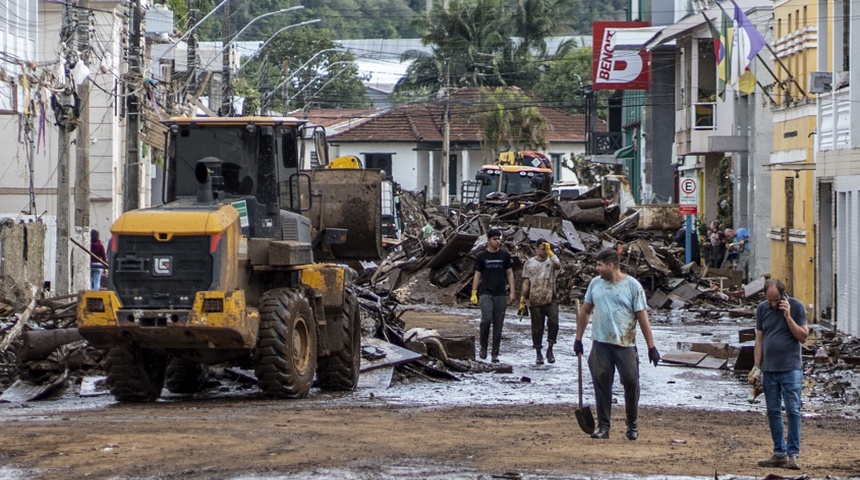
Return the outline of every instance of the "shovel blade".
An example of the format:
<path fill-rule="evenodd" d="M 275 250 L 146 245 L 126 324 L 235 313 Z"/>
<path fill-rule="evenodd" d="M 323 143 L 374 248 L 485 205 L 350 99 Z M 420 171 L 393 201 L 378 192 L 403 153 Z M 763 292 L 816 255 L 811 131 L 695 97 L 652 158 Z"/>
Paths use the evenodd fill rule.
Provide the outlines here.
<path fill-rule="evenodd" d="M 575 415 L 577 419 L 579 425 L 582 430 L 587 434 L 592 434 L 595 429 L 595 423 L 593 415 L 589 406 L 585 406 L 575 410 Z"/>

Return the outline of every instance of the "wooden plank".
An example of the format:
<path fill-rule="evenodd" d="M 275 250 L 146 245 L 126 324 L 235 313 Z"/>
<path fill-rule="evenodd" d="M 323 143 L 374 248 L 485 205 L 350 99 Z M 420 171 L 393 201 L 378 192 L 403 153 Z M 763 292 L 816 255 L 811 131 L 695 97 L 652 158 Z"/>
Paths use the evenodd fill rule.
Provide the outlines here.
<path fill-rule="evenodd" d="M 374 369 L 387 366 L 393 366 L 408 363 L 423 357 L 423 355 L 395 345 L 380 339 L 374 338 L 364 338 L 362 341 L 362 350 L 369 347 L 374 348 L 381 354 L 385 355 L 381 358 L 373 360 L 368 360 L 363 357 L 361 363 L 360 371 L 363 372 Z"/>
<path fill-rule="evenodd" d="M 743 287 L 745 296 L 750 297 L 754 295 L 763 291 L 766 280 L 763 276 L 749 283 Z"/>
<path fill-rule="evenodd" d="M 673 295 L 687 302 L 695 298 L 702 293 L 694 286 L 688 283 L 683 283 L 672 291 L 670 294 L 670 298 Z"/>
<path fill-rule="evenodd" d="M 712 357 L 720 359 L 724 359 L 728 358 L 728 344 L 724 343 L 694 343 L 690 346 L 690 350 L 694 352 L 704 353 Z"/>
<path fill-rule="evenodd" d="M 662 362 L 690 366 L 695 366 L 705 358 L 707 354 L 696 352 L 684 352 L 676 350 L 668 352 L 661 357 Z"/>
<path fill-rule="evenodd" d="M 389 387 L 393 378 L 394 366 L 388 366 L 367 371 L 360 374 L 358 383 L 356 388 L 361 389 L 385 389 Z"/>
<path fill-rule="evenodd" d="M 699 362 L 696 366 L 696 368 L 717 369 L 723 369 L 726 367 L 727 361 L 725 358 L 718 358 L 710 356 L 707 356 Z"/>
<path fill-rule="evenodd" d="M 657 289 L 652 296 L 648 301 L 648 305 L 653 309 L 660 309 L 665 307 L 670 300 L 668 296 L 663 292 L 661 290 Z"/>

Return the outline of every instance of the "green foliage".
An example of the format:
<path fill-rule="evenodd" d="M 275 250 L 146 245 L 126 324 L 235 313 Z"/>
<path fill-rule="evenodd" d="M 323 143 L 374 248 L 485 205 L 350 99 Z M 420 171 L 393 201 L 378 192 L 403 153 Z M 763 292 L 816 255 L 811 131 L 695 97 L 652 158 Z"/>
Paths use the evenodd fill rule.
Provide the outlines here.
<path fill-rule="evenodd" d="M 529 90 L 540 77 L 544 64 L 549 58 L 546 42 L 547 38 L 565 31 L 565 26 L 559 21 L 570 4 L 568 0 L 522 0 L 514 5 L 504 0 L 450 0 L 446 10 L 439 4 L 435 5 L 429 17 L 419 17 L 412 25 L 424 32 L 421 42 L 431 47 L 431 53 L 419 52 L 408 52 L 403 55 L 402 60 L 415 60 L 395 90 L 399 92 L 425 88 L 435 91 L 444 86 L 475 86 L 484 87 L 515 86 Z M 562 52 L 570 46 L 564 44 Z"/>
<path fill-rule="evenodd" d="M 545 149 L 549 146 L 547 138 L 550 129 L 550 125 L 534 104 L 531 98 L 516 90 L 497 88 L 491 93 L 487 94 L 484 100 L 475 109 L 475 117 L 482 129 L 482 149 L 485 159 L 495 159 L 500 149 L 515 151 L 527 150 L 540 148 Z"/>
<path fill-rule="evenodd" d="M 234 94 L 237 96 L 244 97 L 244 110 L 241 115 L 256 115 L 260 114 L 260 92 L 245 80 L 240 78 L 233 81 Z"/>
<path fill-rule="evenodd" d="M 582 112 L 584 107 L 582 96 L 577 92 L 578 88 L 591 83 L 592 59 L 592 51 L 590 47 L 576 49 L 569 52 L 562 58 L 547 62 L 544 73 L 534 87 L 533 92 L 540 98 L 549 102 L 554 106 L 573 112 Z"/>
<path fill-rule="evenodd" d="M 725 156 L 719 162 L 715 171 L 716 177 L 719 181 L 718 189 L 717 208 L 717 215 L 716 219 L 724 228 L 731 227 L 733 223 L 733 189 L 732 166 L 732 156 Z"/>

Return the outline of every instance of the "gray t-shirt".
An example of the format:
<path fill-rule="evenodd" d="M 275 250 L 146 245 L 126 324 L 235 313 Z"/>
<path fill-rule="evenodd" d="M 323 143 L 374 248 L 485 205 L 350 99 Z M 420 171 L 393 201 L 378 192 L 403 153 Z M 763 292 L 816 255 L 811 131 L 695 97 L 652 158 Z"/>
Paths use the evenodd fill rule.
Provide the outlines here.
<path fill-rule="evenodd" d="M 802 369 L 801 344 L 792 334 L 788 327 L 782 311 L 771 307 L 767 300 L 759 304 L 756 311 L 756 330 L 763 331 L 762 350 L 762 361 L 761 370 L 765 372 L 781 372 Z M 790 311 L 792 317 L 798 325 L 806 325 L 807 321 L 803 304 L 794 298 L 789 297 Z"/>

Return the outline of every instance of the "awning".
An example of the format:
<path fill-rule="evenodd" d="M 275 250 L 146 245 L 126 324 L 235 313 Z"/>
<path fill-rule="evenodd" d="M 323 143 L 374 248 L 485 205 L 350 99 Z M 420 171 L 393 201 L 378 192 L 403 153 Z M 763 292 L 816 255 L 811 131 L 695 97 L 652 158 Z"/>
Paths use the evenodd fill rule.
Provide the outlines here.
<path fill-rule="evenodd" d="M 621 29 L 615 30 L 614 48 L 620 50 L 650 50 L 678 38 L 693 30 L 707 26 L 701 12 L 689 15 L 670 25 Z M 772 10 L 771 0 L 734 0 L 746 14 L 753 10 Z M 718 25 L 720 21 L 721 10 L 716 5 L 703 11 L 710 21 Z M 726 7 L 729 17 L 733 14 L 730 2 Z"/>
<path fill-rule="evenodd" d="M 615 159 L 622 160 L 633 159 L 635 156 L 635 147 L 631 144 L 615 151 L 614 155 L 613 155 Z"/>

